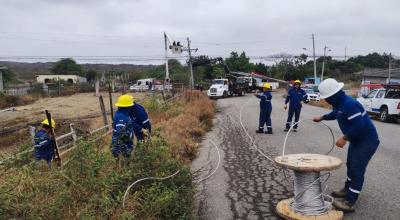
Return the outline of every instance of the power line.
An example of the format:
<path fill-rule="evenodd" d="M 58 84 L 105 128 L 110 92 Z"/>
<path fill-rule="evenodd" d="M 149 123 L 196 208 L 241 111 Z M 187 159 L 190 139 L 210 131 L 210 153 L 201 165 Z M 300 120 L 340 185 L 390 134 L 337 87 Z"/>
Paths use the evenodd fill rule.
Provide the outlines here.
<path fill-rule="evenodd" d="M 141 44 L 135 45 L 131 45 L 115 44 L 98 42 L 82 41 L 76 41 L 64 40 L 48 39 L 32 38 L 16 37 L 12 37 L 0 36 L 1 39 L 19 40 L 36 41 L 52 42 L 59 43 L 66 43 L 79 44 L 98 45 L 102 46 L 121 47 L 133 47 L 152 48 L 159 48 L 159 46 L 155 45 L 147 45 Z"/>

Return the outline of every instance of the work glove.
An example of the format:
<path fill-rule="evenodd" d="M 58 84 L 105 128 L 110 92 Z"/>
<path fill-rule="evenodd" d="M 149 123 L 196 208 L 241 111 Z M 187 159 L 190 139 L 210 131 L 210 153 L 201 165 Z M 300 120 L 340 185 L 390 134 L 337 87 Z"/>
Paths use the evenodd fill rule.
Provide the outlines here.
<path fill-rule="evenodd" d="M 287 105 L 285 103 L 284 108 L 284 110 L 287 110 Z"/>

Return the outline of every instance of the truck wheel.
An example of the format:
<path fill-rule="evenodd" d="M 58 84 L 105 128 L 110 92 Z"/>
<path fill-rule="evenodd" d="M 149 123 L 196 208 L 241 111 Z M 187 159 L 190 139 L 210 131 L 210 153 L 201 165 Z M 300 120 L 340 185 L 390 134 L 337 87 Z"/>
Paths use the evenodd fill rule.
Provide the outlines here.
<path fill-rule="evenodd" d="M 380 110 L 380 112 L 379 117 L 380 121 L 385 122 L 389 122 L 390 120 L 387 107 L 382 107 Z"/>
<path fill-rule="evenodd" d="M 224 91 L 223 94 L 223 98 L 227 98 L 228 95 L 226 91 Z"/>

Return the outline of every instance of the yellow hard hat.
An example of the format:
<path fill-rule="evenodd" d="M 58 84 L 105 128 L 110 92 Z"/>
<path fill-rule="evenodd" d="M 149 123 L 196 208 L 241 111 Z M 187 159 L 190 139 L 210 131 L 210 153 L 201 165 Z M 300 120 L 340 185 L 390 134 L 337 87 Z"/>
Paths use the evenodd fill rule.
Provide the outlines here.
<path fill-rule="evenodd" d="M 270 89 L 271 87 L 269 83 L 265 83 L 263 86 L 263 88 Z"/>
<path fill-rule="evenodd" d="M 301 81 L 300 80 L 296 80 L 295 79 L 294 84 L 299 83 L 297 84 L 301 84 Z"/>
<path fill-rule="evenodd" d="M 44 125 L 50 126 L 48 119 L 46 119 L 42 121 L 41 124 Z M 56 124 L 55 120 L 53 119 L 51 119 L 51 124 L 52 126 L 50 127 L 55 128 Z"/>
<path fill-rule="evenodd" d="M 117 104 L 116 102 L 115 106 L 120 107 L 130 107 L 134 105 L 134 100 L 133 96 L 129 95 L 124 94 L 126 95 L 121 95 L 118 99 Z"/>

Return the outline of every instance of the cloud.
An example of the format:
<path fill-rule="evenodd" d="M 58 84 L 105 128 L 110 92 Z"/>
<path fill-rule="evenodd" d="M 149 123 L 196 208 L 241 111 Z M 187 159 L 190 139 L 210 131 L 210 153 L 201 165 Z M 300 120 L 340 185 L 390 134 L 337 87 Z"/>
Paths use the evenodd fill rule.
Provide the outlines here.
<path fill-rule="evenodd" d="M 0 42 L 0 56 L 23 55 L 37 56 L 44 55 L 125 55 L 146 56 L 163 54 L 163 42 L 162 35 L 165 30 L 173 38 L 183 42 L 188 35 L 192 40 L 193 46 L 199 47 L 199 53 L 212 55 L 227 56 L 231 50 L 245 50 L 250 56 L 264 56 L 281 52 L 300 53 L 304 47 L 311 48 L 311 33 L 315 33 L 317 53 L 322 53 L 322 48 L 326 45 L 332 48 L 332 54 L 343 55 L 346 45 L 350 55 L 364 54 L 374 51 L 400 53 L 400 46 L 397 41 L 400 37 L 400 18 L 397 11 L 400 6 L 400 2 L 393 0 L 380 1 L 376 0 L 356 0 L 350 1 L 342 0 L 328 1 L 306 0 L 300 1 L 282 0 L 278 1 L 262 0 L 160 0 L 156 1 L 134 0 L 66 0 L 62 1 L 46 0 L 2 0 L 2 13 L 0 13 Z"/>

